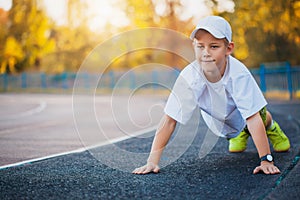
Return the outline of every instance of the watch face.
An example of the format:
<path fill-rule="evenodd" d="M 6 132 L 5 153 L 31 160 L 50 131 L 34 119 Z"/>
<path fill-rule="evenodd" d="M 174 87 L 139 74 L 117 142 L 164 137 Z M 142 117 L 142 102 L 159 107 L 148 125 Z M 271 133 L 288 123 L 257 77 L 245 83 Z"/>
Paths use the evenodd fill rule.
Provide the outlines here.
<path fill-rule="evenodd" d="M 267 160 L 271 162 L 272 160 L 273 162 L 273 158 L 272 155 L 267 155 Z"/>

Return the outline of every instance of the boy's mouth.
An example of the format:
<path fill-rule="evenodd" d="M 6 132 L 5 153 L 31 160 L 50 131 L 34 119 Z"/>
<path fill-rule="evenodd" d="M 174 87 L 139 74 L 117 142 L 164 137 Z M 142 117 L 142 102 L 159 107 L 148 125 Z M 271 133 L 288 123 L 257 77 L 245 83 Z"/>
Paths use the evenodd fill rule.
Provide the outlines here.
<path fill-rule="evenodd" d="M 199 60 L 202 62 L 207 63 L 211 62 L 215 62 L 215 60 Z"/>

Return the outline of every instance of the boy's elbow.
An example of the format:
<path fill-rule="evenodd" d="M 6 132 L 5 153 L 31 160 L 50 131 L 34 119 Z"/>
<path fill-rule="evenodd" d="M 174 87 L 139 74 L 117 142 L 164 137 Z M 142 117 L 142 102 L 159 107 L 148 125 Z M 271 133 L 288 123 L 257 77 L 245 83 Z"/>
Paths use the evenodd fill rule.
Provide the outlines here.
<path fill-rule="evenodd" d="M 171 129 L 175 129 L 177 122 L 176 120 L 167 115 L 166 114 L 166 119 L 165 124 L 167 127 Z"/>

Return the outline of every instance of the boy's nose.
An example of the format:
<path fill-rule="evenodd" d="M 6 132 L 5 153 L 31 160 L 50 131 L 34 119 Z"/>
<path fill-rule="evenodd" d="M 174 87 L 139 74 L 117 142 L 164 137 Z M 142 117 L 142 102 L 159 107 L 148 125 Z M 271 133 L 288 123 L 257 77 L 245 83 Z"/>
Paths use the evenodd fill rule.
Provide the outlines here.
<path fill-rule="evenodd" d="M 206 48 L 202 51 L 202 56 L 205 57 L 209 57 L 210 55 Z"/>

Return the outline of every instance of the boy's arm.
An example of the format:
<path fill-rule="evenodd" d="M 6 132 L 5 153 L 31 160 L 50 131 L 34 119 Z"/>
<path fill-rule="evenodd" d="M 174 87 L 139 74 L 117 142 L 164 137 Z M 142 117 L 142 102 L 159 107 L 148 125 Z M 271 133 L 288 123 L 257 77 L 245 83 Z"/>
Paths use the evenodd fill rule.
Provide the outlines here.
<path fill-rule="evenodd" d="M 259 113 L 257 113 L 247 119 L 247 126 L 250 133 L 252 137 L 258 152 L 260 158 L 261 157 L 271 153 L 268 140 L 266 133 L 265 127 Z M 261 171 L 266 174 L 275 174 L 280 173 L 280 170 L 275 166 L 273 162 L 263 161 L 262 161 L 259 166 L 254 169 L 253 173 L 256 174 L 260 172 Z"/>
<path fill-rule="evenodd" d="M 173 119 L 167 115 L 165 115 L 162 119 L 160 123 L 157 131 L 153 141 L 151 151 L 147 161 L 147 164 L 141 167 L 135 169 L 132 173 L 137 174 L 146 174 L 151 172 L 158 173 L 160 169 L 159 168 L 158 164 L 163 151 L 171 136 L 176 126 L 177 121 Z"/>

